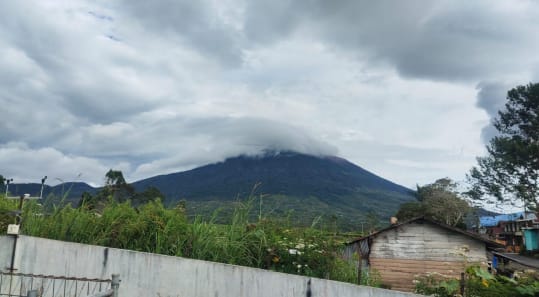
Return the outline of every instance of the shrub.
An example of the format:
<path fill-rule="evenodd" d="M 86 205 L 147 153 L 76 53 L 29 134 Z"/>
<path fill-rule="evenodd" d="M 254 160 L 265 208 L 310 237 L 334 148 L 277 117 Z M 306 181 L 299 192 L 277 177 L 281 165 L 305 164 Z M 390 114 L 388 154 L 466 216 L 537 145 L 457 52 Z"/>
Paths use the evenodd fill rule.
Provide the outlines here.
<path fill-rule="evenodd" d="M 539 283 L 534 277 L 527 275 L 513 279 L 500 275 L 493 275 L 478 266 L 469 266 L 466 270 L 465 296 L 474 297 L 499 297 L 512 296 L 516 297 L 531 296 L 537 296 L 539 293 Z M 460 280 L 434 273 L 427 273 L 427 274 L 419 276 L 414 281 L 416 285 L 415 289 L 416 293 L 432 296 L 443 297 L 460 296 L 459 288 Z"/>

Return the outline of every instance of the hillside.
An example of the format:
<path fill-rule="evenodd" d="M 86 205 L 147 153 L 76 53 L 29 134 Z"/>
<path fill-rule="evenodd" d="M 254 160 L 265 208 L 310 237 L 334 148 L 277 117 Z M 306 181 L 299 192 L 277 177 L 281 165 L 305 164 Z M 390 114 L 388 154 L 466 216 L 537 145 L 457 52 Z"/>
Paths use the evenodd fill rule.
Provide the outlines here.
<path fill-rule="evenodd" d="M 248 198 L 256 185 L 255 197 L 258 214 L 285 216 L 289 216 L 292 221 L 304 224 L 311 224 L 317 217 L 322 217 L 322 223 L 344 226 L 355 229 L 366 223 L 367 213 L 375 214 L 381 219 L 385 220 L 397 211 L 401 203 L 413 200 L 413 191 L 371 173 L 339 157 L 321 157 L 289 152 L 269 153 L 262 156 L 240 156 L 228 159 L 222 162 L 199 167 L 188 171 L 156 176 L 131 183 L 138 192 L 152 186 L 157 188 L 166 196 L 165 205 L 173 205 L 185 199 L 190 215 L 200 214 L 209 216 L 215 209 L 221 209 L 222 217 L 232 210 L 235 202 Z M 52 193 L 58 195 L 71 189 L 68 196 L 72 199 L 78 199 L 83 191 L 94 192 L 98 190 L 82 183 L 73 183 L 45 188 L 45 194 Z M 20 190 L 29 191 L 33 194 L 39 191 L 39 185 L 15 185 Z"/>
<path fill-rule="evenodd" d="M 343 159 L 336 157 L 317 157 L 298 153 L 285 152 L 285 153 L 269 154 L 259 157 L 241 156 L 227 159 L 223 162 L 208 165 L 184 172 L 156 176 L 133 183 L 138 190 L 153 186 L 159 188 L 167 197 L 169 202 L 182 198 L 189 200 L 229 200 L 249 194 L 256 183 L 261 183 L 258 189 L 258 193 L 298 196 L 315 196 L 330 202 L 343 196 L 355 194 L 364 191 L 376 191 L 391 192 L 408 196 L 412 191 L 375 175 Z"/>
<path fill-rule="evenodd" d="M 209 213 L 220 206 L 226 211 L 231 209 L 231 202 L 248 197 L 256 184 L 256 194 L 263 194 L 262 210 L 282 215 L 292 209 L 298 221 L 309 222 L 320 215 L 337 220 L 346 225 L 357 224 L 353 221 L 365 221 L 365 213 L 374 212 L 384 219 L 395 213 L 401 203 L 414 199 L 413 191 L 375 175 L 341 158 L 335 157 L 320 157 L 290 152 L 280 152 L 255 157 L 241 156 L 231 158 L 219 163 L 207 165 L 189 171 L 157 176 L 132 183 L 138 191 L 151 186 L 157 187 L 167 198 L 166 203 L 170 204 L 182 199 L 187 200 L 190 211 L 197 213 Z"/>
<path fill-rule="evenodd" d="M 78 201 L 83 192 L 94 193 L 99 189 L 91 186 L 83 182 L 67 182 L 57 185 L 53 186 L 45 185 L 43 189 L 43 197 L 47 197 L 52 195 L 61 198 L 65 198 L 69 201 Z M 36 197 L 40 195 L 41 184 L 35 183 L 23 183 L 19 184 L 15 183 L 10 185 L 9 188 L 10 196 L 14 196 L 17 197 L 26 193 L 30 195 Z M 5 191 L 5 188 L 2 188 L 2 191 Z"/>

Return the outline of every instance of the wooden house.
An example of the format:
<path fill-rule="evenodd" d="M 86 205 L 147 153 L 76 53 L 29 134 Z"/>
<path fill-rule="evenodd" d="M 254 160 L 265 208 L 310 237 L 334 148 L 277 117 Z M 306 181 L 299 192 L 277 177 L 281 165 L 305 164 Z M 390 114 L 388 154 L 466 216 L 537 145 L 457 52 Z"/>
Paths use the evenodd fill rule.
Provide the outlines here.
<path fill-rule="evenodd" d="M 350 260 L 354 254 L 360 255 L 358 267 L 363 273 L 375 270 L 380 274 L 383 284 L 395 290 L 410 291 L 414 289 L 413 281 L 416 276 L 430 272 L 435 272 L 452 277 L 459 278 L 461 273 L 465 270 L 466 266 L 476 263 L 487 267 L 487 249 L 504 247 L 500 244 L 483 238 L 475 234 L 424 218 L 418 218 L 399 224 L 395 224 L 387 228 L 348 243 L 345 254 Z"/>

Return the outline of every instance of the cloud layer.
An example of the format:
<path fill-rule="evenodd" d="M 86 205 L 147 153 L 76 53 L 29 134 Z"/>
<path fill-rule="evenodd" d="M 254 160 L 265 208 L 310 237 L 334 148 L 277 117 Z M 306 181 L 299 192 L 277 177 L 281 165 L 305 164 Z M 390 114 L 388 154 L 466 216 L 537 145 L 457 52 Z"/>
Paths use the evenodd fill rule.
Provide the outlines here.
<path fill-rule="evenodd" d="M 533 37 L 539 28 L 539 3 L 532 1 L 520 1 L 509 4 L 486 1 L 329 1 L 246 1 L 242 0 L 206 1 L 77 1 L 21 1 L 0 3 L 0 102 L 2 109 L 0 132 L 0 173 L 21 182 L 37 181 L 45 174 L 53 180 L 70 180 L 82 173 L 81 180 L 100 185 L 107 168 L 121 169 L 130 180 L 191 168 L 243 153 L 255 154 L 266 149 L 294 150 L 314 154 L 337 154 L 381 175 L 409 187 L 430 182 L 445 175 L 460 180 L 495 131 L 488 125 L 503 104 L 508 88 L 539 78 L 539 40 Z"/>

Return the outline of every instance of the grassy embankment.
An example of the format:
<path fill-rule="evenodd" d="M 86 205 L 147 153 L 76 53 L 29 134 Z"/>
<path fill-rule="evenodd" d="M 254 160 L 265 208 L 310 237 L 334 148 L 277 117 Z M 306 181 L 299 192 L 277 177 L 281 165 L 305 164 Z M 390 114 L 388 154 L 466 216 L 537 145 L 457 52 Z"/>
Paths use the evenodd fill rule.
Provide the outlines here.
<path fill-rule="evenodd" d="M 44 207 L 34 201 L 26 202 L 23 209 L 22 234 L 60 240 L 191 258 L 266 269 L 283 272 L 350 282 L 357 282 L 357 272 L 354 266 L 340 259 L 339 255 L 343 239 L 316 226 L 306 227 L 293 227 L 289 218 L 268 218 L 259 213 L 252 220 L 254 198 L 246 201 L 237 203 L 227 224 L 216 223 L 213 219 L 206 219 L 196 216 L 191 222 L 187 218 L 185 207 L 181 204 L 174 208 L 166 208 L 158 200 L 134 208 L 129 202 L 122 203 L 108 202 L 98 211 L 85 206 L 74 208 L 69 205 L 62 207 Z M 18 201 L 7 200 L 0 196 L 0 232 L 5 235 L 7 225 L 15 220 L 6 212 L 17 208 Z"/>

